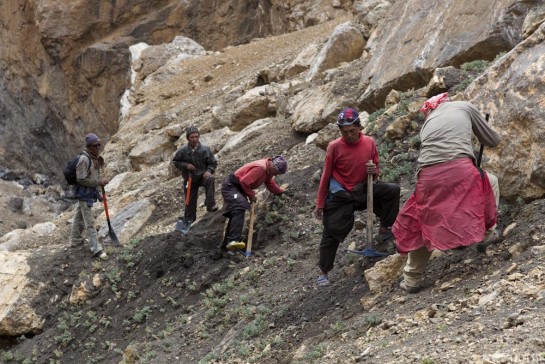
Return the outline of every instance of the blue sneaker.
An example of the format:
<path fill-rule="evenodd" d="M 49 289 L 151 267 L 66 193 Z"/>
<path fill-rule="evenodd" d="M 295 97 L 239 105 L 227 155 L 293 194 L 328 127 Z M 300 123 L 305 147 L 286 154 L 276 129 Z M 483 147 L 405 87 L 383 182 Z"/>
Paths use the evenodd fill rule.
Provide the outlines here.
<path fill-rule="evenodd" d="M 317 280 L 316 283 L 318 287 L 324 287 L 330 285 L 330 282 L 327 275 L 320 275 Z"/>

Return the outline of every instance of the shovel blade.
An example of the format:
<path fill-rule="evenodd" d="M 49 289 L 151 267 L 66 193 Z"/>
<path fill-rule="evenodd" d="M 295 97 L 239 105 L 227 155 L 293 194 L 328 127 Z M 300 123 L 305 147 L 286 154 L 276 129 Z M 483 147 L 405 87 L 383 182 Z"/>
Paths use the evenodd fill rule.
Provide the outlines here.
<path fill-rule="evenodd" d="M 112 227 L 109 219 L 107 220 L 108 224 L 109 236 L 112 241 L 114 245 L 114 246 L 119 247 L 121 246 L 120 242 L 115 233 Z"/>
<path fill-rule="evenodd" d="M 180 232 L 185 235 L 186 234 L 189 232 L 191 226 L 190 222 L 189 224 L 185 221 L 182 219 L 180 219 L 176 224 L 176 230 Z"/>
<path fill-rule="evenodd" d="M 389 255 L 388 253 L 384 253 L 376 251 L 375 249 L 367 248 L 363 250 L 349 250 L 351 249 L 344 250 L 347 252 L 361 255 L 367 257 L 381 257 Z"/>
<path fill-rule="evenodd" d="M 115 233 L 113 230 L 109 230 L 109 236 L 112 241 L 114 245 L 114 246 L 119 247 L 121 246 L 120 242 Z"/>

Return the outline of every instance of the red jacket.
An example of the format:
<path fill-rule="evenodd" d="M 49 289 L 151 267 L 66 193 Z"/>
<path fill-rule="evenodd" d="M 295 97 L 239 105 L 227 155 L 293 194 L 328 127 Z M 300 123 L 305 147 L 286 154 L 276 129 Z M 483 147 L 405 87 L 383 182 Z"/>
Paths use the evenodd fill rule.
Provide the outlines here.
<path fill-rule="evenodd" d="M 264 182 L 267 189 L 274 194 L 281 194 L 283 191 L 275 182 L 273 178 L 275 176 L 267 174 L 267 162 L 273 159 L 269 157 L 264 159 L 251 162 L 243 166 L 236 171 L 235 174 L 241 186 L 246 194 L 250 199 L 256 196 L 253 190 L 259 188 Z"/>
<path fill-rule="evenodd" d="M 350 192 L 359 183 L 367 181 L 367 169 L 366 164 L 371 159 L 377 167 L 377 176 L 379 172 L 379 157 L 375 142 L 371 137 L 363 135 L 360 131 L 360 138 L 358 142 L 351 144 L 347 143 L 342 137 L 330 142 L 327 148 L 323 170 L 316 199 L 316 208 L 324 208 L 329 186 L 329 182 L 331 177 L 338 181 L 346 190 Z"/>

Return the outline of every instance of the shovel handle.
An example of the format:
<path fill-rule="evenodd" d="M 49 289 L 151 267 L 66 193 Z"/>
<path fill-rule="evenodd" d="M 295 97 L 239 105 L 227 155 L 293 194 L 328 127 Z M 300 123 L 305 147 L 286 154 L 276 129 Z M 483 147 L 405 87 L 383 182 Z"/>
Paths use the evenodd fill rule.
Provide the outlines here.
<path fill-rule="evenodd" d="M 481 167 L 482 158 L 484 150 L 484 144 L 481 144 L 479 154 L 477 158 L 477 167 Z M 488 123 L 490 115 L 491 114 L 487 114 L 489 113 L 485 114 L 485 118 L 487 123 Z"/>
<path fill-rule="evenodd" d="M 255 203 L 251 203 L 250 218 L 249 227 L 247 245 L 246 249 L 247 255 L 248 256 L 252 255 L 251 254 L 253 238 L 254 223 L 255 215 Z"/>
<path fill-rule="evenodd" d="M 373 236 L 373 217 L 374 219 L 373 212 L 373 175 L 368 173 L 367 178 L 368 176 L 367 185 L 367 217 L 366 230 L 367 234 L 366 237 L 367 241 L 366 246 L 372 248 L 374 243 L 372 242 Z M 373 164 L 373 160 L 369 160 L 367 165 Z"/>
<path fill-rule="evenodd" d="M 101 186 L 102 196 L 105 210 L 105 214 L 108 221 L 109 224 L 109 216 L 107 200 L 106 192 L 105 191 L 104 186 Z"/>
<path fill-rule="evenodd" d="M 186 192 L 185 201 L 186 205 L 188 205 L 190 201 L 191 189 L 192 181 L 192 177 L 190 174 L 186 185 Z"/>

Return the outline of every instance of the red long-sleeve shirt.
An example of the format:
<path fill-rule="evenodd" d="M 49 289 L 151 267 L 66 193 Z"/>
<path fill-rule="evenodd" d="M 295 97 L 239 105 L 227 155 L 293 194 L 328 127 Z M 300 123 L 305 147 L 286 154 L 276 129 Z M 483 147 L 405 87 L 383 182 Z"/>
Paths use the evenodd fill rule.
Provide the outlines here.
<path fill-rule="evenodd" d="M 351 191 L 358 183 L 367 181 L 367 169 L 366 165 L 370 159 L 377 167 L 377 176 L 379 173 L 379 157 L 375 141 L 371 137 L 361 134 L 358 142 L 351 144 L 347 143 L 342 137 L 330 142 L 327 148 L 324 165 L 316 200 L 316 208 L 324 208 L 329 186 L 331 176 L 342 185 L 347 191 Z"/>
<path fill-rule="evenodd" d="M 253 161 L 243 166 L 236 171 L 235 174 L 241 186 L 246 194 L 250 199 L 256 196 L 253 190 L 258 188 L 264 183 L 267 189 L 274 194 L 281 194 L 283 191 L 275 182 L 273 178 L 275 176 L 267 174 L 267 162 L 273 159 L 271 158 L 265 158 L 265 159 Z"/>

